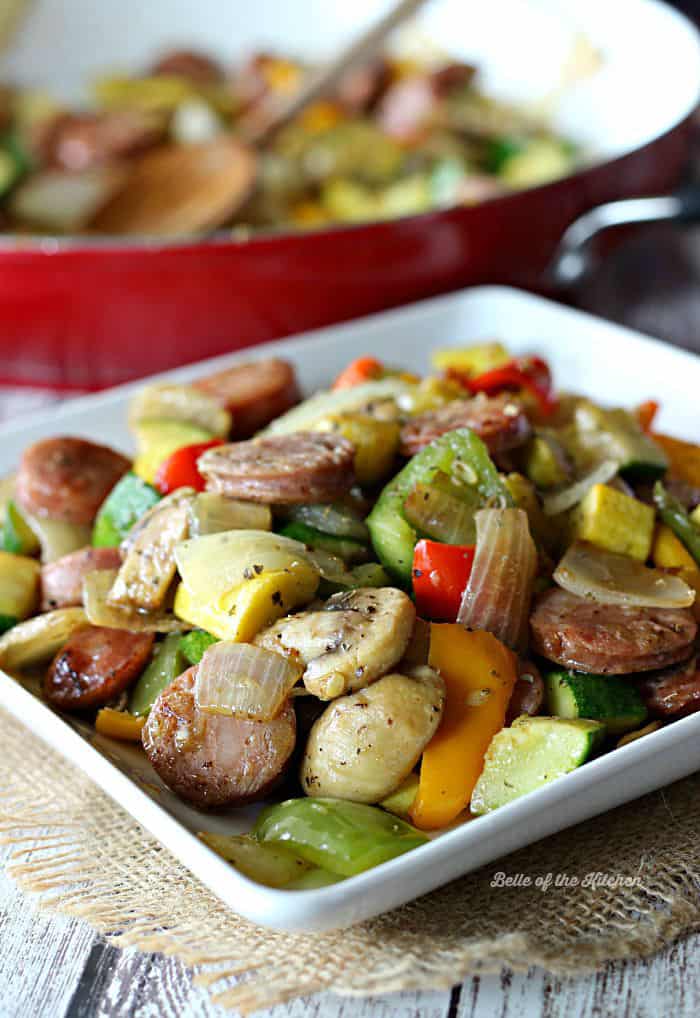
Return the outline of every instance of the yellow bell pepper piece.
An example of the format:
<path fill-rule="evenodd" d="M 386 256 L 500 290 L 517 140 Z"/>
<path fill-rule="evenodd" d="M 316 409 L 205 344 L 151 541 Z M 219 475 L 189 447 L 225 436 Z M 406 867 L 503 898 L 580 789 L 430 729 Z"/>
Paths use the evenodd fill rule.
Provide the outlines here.
<path fill-rule="evenodd" d="M 310 134 L 316 134 L 324 132 L 337 125 L 344 117 L 344 113 L 341 107 L 337 104 L 327 100 L 322 100 L 314 103 L 305 110 L 299 118 L 299 123 L 303 130 Z"/>
<path fill-rule="evenodd" d="M 661 447 L 668 457 L 671 473 L 691 485 L 700 486 L 700 446 L 666 435 L 654 433 L 652 437 L 655 443 Z"/>
<path fill-rule="evenodd" d="M 617 741 L 617 748 L 619 748 L 656 731 L 662 727 L 662 722 L 657 720 L 652 722 L 640 729 L 627 733 Z"/>
<path fill-rule="evenodd" d="M 693 558 L 682 543 L 666 524 L 659 524 L 656 529 L 652 546 L 651 557 L 654 565 L 659 568 L 671 570 L 678 575 L 696 591 L 696 600 L 692 608 L 696 618 L 700 618 L 700 569 Z"/>
<path fill-rule="evenodd" d="M 109 708 L 101 708 L 98 713 L 95 722 L 95 729 L 99 734 L 123 741 L 141 743 L 141 734 L 146 718 L 135 716 L 123 711 L 119 711 Z"/>
<path fill-rule="evenodd" d="M 311 200 L 304 200 L 293 205 L 291 210 L 290 217 L 293 223 L 300 228 L 311 228 L 324 225 L 330 220 L 327 213 L 319 203 Z"/>
<path fill-rule="evenodd" d="M 456 624 L 431 624 L 429 664 L 441 673 L 446 685 L 447 697 L 441 725 L 423 754 L 417 795 L 409 814 L 416 827 L 426 830 L 444 827 L 454 820 L 469 804 L 473 790 L 483 768 L 485 754 L 494 735 L 503 728 L 506 711 L 517 677 L 516 659 L 513 653 L 491 634 L 484 631 L 468 631 Z"/>
<path fill-rule="evenodd" d="M 259 62 L 258 68 L 270 89 L 276 92 L 285 93 L 292 93 L 299 87 L 304 72 L 302 66 L 296 62 L 275 56 L 269 57 L 264 56 Z"/>
<path fill-rule="evenodd" d="M 488 342 L 465 347 L 443 348 L 435 350 L 431 355 L 431 360 L 434 367 L 439 370 L 446 371 L 450 369 L 472 375 L 478 375 L 501 366 L 513 357 L 500 342 Z"/>

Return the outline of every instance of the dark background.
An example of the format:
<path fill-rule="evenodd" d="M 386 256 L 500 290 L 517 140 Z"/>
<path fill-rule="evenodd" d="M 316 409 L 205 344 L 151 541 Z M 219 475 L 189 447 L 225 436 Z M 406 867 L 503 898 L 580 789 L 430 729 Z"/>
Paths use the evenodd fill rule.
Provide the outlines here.
<path fill-rule="evenodd" d="M 682 226 L 667 224 L 657 224 L 625 229 L 624 237 L 609 255 L 600 258 L 588 279 L 577 288 L 572 301 L 578 306 L 700 353 L 700 226 Z M 693 160 L 688 169 L 688 180 L 700 189 L 700 115 L 698 115 Z M 700 28 L 700 0 L 680 0 L 674 5 L 696 21 Z M 663 89 L 663 79 L 659 79 L 658 87 Z"/>

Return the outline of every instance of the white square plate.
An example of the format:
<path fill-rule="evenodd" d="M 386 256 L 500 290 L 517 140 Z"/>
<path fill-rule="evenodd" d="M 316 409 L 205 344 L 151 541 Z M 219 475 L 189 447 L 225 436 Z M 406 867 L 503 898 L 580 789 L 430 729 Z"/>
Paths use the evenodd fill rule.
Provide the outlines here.
<path fill-rule="evenodd" d="M 397 906 L 524 845 L 667 784 L 700 768 L 700 712 L 605 756 L 491 814 L 463 824 L 435 837 L 429 844 L 370 871 L 330 887 L 306 891 L 269 890 L 243 877 L 196 838 L 196 830 L 242 832 L 250 827 L 256 808 L 243 809 L 228 816 L 207 816 L 183 804 L 162 785 L 139 750 L 96 735 L 89 726 L 66 722 L 21 684 L 0 673 L 0 702 L 47 742 L 84 771 L 158 839 L 231 908 L 255 922 L 280 929 L 317 931 L 349 925 Z M 186 381 L 241 359 L 279 354 L 294 360 L 306 391 L 325 385 L 352 357 L 368 352 L 411 370 L 427 370 L 431 348 L 499 337 L 516 353 L 536 352 L 549 359 L 559 386 L 584 392 L 604 403 L 630 406 L 652 397 L 662 401 L 661 429 L 700 441 L 696 394 L 700 391 L 700 358 L 606 322 L 511 289 L 486 287 L 461 292 L 172 372 L 164 377 Z M 125 449 L 131 445 L 126 426 L 126 403 L 139 383 L 75 401 L 4 430 L 0 447 L 0 475 L 13 470 L 26 444 L 57 433 L 80 435 Z"/>

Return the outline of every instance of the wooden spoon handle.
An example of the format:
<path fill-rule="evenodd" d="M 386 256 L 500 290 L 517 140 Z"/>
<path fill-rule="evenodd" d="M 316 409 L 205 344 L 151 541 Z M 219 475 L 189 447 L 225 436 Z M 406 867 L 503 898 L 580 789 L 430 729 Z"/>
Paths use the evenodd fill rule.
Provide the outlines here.
<path fill-rule="evenodd" d="M 305 107 L 331 90 L 348 71 L 369 61 L 381 48 L 388 35 L 403 22 L 413 16 L 428 0 L 399 0 L 383 17 L 340 53 L 328 64 L 308 76 L 298 91 L 280 104 L 268 109 L 267 114 L 257 115 L 241 125 L 243 139 L 251 144 L 260 145 L 269 140 L 272 135 L 301 112 Z"/>

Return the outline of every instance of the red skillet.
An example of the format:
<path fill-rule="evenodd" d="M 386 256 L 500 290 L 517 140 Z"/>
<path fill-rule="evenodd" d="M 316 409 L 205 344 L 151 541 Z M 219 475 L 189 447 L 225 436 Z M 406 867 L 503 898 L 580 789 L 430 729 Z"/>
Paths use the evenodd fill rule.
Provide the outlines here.
<path fill-rule="evenodd" d="M 394 221 L 295 234 L 259 236 L 244 242 L 225 237 L 171 243 L 152 240 L 0 238 L 0 381 L 94 388 L 105 386 L 198 359 L 471 284 L 495 282 L 537 287 L 567 226 L 596 206 L 630 197 L 663 193 L 677 183 L 687 158 L 690 116 L 699 95 L 700 49 L 691 23 L 655 0 L 635 0 L 635 32 L 628 31 L 629 0 L 566 5 L 606 53 L 614 70 L 620 53 L 627 62 L 617 78 L 604 79 L 599 100 L 590 106 L 585 127 L 590 138 L 615 135 L 609 111 L 640 120 L 633 137 L 616 158 L 604 159 L 560 181 L 474 206 L 448 209 Z M 221 18 L 234 18 L 242 44 L 252 49 L 253 29 L 246 34 L 229 5 L 204 1 L 196 6 L 167 4 L 171 18 L 182 18 L 159 45 L 195 37 L 204 46 L 221 36 Z M 299 47 L 335 4 L 268 0 L 245 15 L 264 21 L 273 5 L 287 45 L 296 30 Z M 38 0 L 38 6 L 51 8 L 57 24 L 43 24 L 44 34 L 21 44 L 16 62 L 34 68 L 56 63 L 55 32 L 79 1 Z M 130 46 L 129 57 L 137 67 L 158 47 L 152 36 L 135 52 L 136 41 L 116 17 L 109 23 L 114 45 Z M 95 69 L 106 64 L 98 43 L 108 32 L 90 22 L 81 25 L 89 37 L 76 59 L 76 71 L 93 56 Z M 452 12 L 447 34 L 468 39 L 473 26 L 460 0 L 439 0 L 434 13 L 447 6 Z M 503 46 L 512 54 L 520 36 L 517 31 L 503 34 Z M 313 7 L 312 17 L 291 21 L 293 10 Z M 639 87 L 642 92 L 621 103 L 618 95 Z M 354 14 L 355 5 L 334 15 L 340 22 Z M 357 4 L 360 14 L 377 6 L 377 0 Z M 494 0 L 495 5 L 516 7 L 511 0 Z M 653 74 L 647 64 L 655 54 Z"/>

